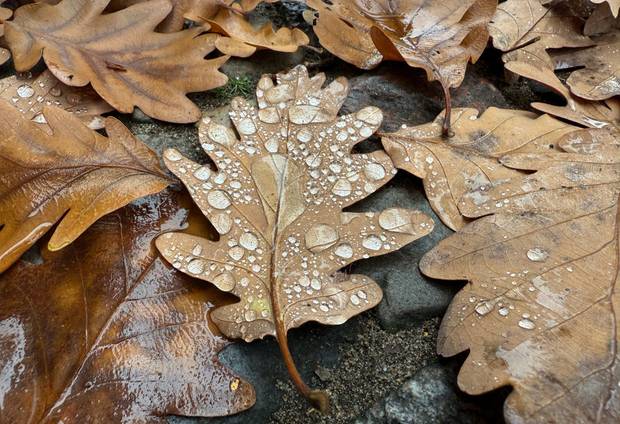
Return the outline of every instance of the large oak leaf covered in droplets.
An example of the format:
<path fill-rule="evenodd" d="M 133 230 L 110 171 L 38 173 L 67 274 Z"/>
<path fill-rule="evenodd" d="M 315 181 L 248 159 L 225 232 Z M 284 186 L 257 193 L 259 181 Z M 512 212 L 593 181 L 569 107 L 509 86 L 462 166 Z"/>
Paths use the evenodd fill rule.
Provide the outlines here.
<path fill-rule="evenodd" d="M 188 215 L 188 199 L 169 191 L 139 201 L 99 220 L 68 248 L 58 252 L 42 249 L 41 257 L 30 255 L 29 260 L 22 259 L 0 277 L 0 422 L 5 423 L 166 423 L 165 415 L 220 416 L 243 411 L 254 403 L 254 389 L 217 361 L 217 353 L 229 343 L 216 331 L 208 316 L 210 309 L 225 301 L 217 290 L 200 286 L 159 258 L 152 242 L 161 232 L 182 229 Z"/>
<path fill-rule="evenodd" d="M 160 191 L 171 182 L 160 167 L 158 158 L 149 148 L 138 140 L 115 118 L 106 118 L 107 138 L 87 128 L 77 116 L 57 108 L 47 108 L 42 111 L 50 128 L 43 127 L 25 118 L 19 110 L 0 100 L 0 273 L 6 269 L 41 236 L 58 223 L 50 240 L 50 250 L 58 250 L 72 242 L 89 226 L 102 216 L 127 204 L 139 197 Z"/>
<path fill-rule="evenodd" d="M 514 386 L 507 400 L 505 414 L 509 423 L 616 423 L 620 421 L 620 336 L 618 324 L 620 317 L 620 202 L 620 134 L 605 130 L 581 130 L 564 136 L 558 143 L 563 151 L 545 154 L 531 153 L 509 155 L 501 160 L 507 166 L 536 172 L 528 176 L 480 187 L 464 197 L 459 206 L 468 217 L 484 216 L 443 241 L 422 259 L 421 268 L 425 274 L 437 278 L 469 281 L 452 302 L 440 330 L 437 350 L 444 355 L 453 355 L 469 349 L 469 355 L 459 375 L 459 386 L 468 393 L 478 394 L 506 385 Z"/>
<path fill-rule="evenodd" d="M 13 20 L 5 24 L 6 39 L 12 52 L 15 66 L 19 72 L 29 70 L 43 58 L 51 71 L 64 83 L 73 86 L 83 86 L 90 83 L 100 96 L 120 112 L 129 113 L 137 106 L 149 116 L 166 121 L 181 123 L 194 122 L 200 119 L 200 112 L 197 106 L 186 97 L 187 93 L 207 90 L 226 84 L 226 76 L 218 71 L 218 67 L 226 60 L 225 56 L 208 60 L 204 57 L 214 50 L 215 40 L 220 36 L 213 34 L 202 34 L 204 28 L 197 27 L 182 31 L 163 34 L 153 30 L 170 13 L 171 5 L 168 0 L 156 0 L 138 4 L 116 12 L 102 14 L 110 0 L 64 0 L 56 5 L 37 3 L 23 6 L 18 9 Z"/>
<path fill-rule="evenodd" d="M 354 114 L 341 116 L 337 114 L 348 93 L 347 81 L 341 77 L 321 89 L 326 77 L 322 74 L 309 78 L 305 67 L 300 66 L 286 74 L 278 74 L 276 85 L 269 76 L 262 77 L 257 88 L 258 110 L 239 97 L 233 101 L 230 115 L 241 139 L 232 130 L 205 119 L 200 128 L 202 146 L 215 163 L 217 170 L 190 161 L 172 149 L 165 153 L 166 164 L 185 184 L 196 202 L 221 235 L 217 242 L 181 233 L 169 233 L 157 239 L 157 247 L 174 266 L 190 275 L 213 283 L 222 290 L 233 293 L 241 299 L 238 303 L 216 309 L 211 316 L 225 335 L 250 341 L 269 335 L 277 336 L 284 353 L 287 357 L 286 332 L 309 321 L 335 325 L 377 304 L 383 296 L 380 287 L 368 277 L 337 272 L 354 261 L 393 251 L 431 231 L 433 223 L 430 218 L 416 211 L 395 208 L 376 213 L 346 213 L 343 209 L 372 193 L 387 182 L 396 172 L 388 156 L 382 151 L 365 154 L 351 154 L 353 146 L 372 135 L 382 122 L 382 112 L 375 107 L 367 107 Z"/>

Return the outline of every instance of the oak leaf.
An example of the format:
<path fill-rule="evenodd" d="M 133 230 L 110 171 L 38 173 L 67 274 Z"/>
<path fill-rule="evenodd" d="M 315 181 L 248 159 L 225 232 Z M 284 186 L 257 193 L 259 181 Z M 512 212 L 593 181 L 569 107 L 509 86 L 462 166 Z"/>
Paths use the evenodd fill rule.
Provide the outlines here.
<path fill-rule="evenodd" d="M 39 238 L 58 222 L 49 244 L 50 250 L 58 250 L 72 242 L 89 226 L 102 216 L 119 208 L 139 197 L 160 191 L 171 182 L 159 167 L 159 160 L 153 152 L 138 140 L 115 118 L 107 118 L 105 122 L 109 139 L 89 129 L 74 115 L 57 108 L 45 108 L 43 112 L 52 131 L 51 135 L 34 122 L 25 119 L 19 111 L 6 103 L 0 101 L 0 207 L 0 272 L 4 271 Z"/>
<path fill-rule="evenodd" d="M 224 57 L 206 60 L 205 56 L 213 51 L 217 34 L 202 34 L 205 28 L 195 28 L 168 34 L 157 33 L 153 29 L 170 13 L 171 5 L 168 0 L 154 0 L 147 3 L 141 3 L 113 13 L 102 14 L 110 0 L 64 0 L 56 5 L 38 3 L 22 6 L 16 11 L 14 19 L 6 23 L 6 38 L 12 53 L 16 69 L 21 72 L 31 69 L 42 57 L 54 75 L 67 85 L 83 86 L 89 83 L 104 100 L 121 112 L 130 113 L 136 105 L 148 116 L 171 122 L 184 123 L 198 121 L 201 115 L 198 107 L 186 97 L 187 93 L 211 89 L 225 84 L 228 78 L 217 70 L 228 58 Z"/>
<path fill-rule="evenodd" d="M 620 276 L 620 134 L 611 130 L 581 130 L 564 136 L 558 143 L 564 151 L 545 154 L 514 154 L 501 159 L 505 165 L 536 173 L 499 184 L 479 188 L 463 199 L 460 208 L 467 216 L 476 217 L 485 215 L 442 242 L 422 259 L 421 268 L 424 273 L 435 278 L 469 281 L 452 302 L 441 326 L 438 341 L 438 352 L 447 357 L 469 349 L 469 355 L 459 375 L 459 386 L 468 393 L 477 394 L 508 385 L 514 387 L 504 409 L 508 423 L 588 422 L 611 423 L 620 420 L 620 376 L 618 369 L 620 336 L 617 323 L 620 316 L 618 285 Z"/>
<path fill-rule="evenodd" d="M 367 107 L 351 115 L 337 116 L 348 92 L 347 80 L 340 77 L 324 88 L 325 75 L 321 74 L 309 78 L 305 67 L 299 66 L 288 73 L 278 75 L 276 85 L 268 75 L 261 78 L 257 88 L 258 110 L 240 97 L 233 100 L 230 116 L 241 139 L 230 129 L 205 118 L 199 132 L 202 146 L 215 163 L 217 170 L 188 160 L 175 150 L 168 150 L 164 156 L 168 168 L 183 181 L 195 201 L 220 234 L 219 242 L 180 233 L 169 233 L 157 238 L 157 246 L 165 258 L 183 272 L 214 284 L 219 289 L 236 295 L 240 302 L 213 310 L 212 318 L 226 336 L 251 341 L 268 335 L 276 336 L 291 376 L 300 391 L 322 410 L 327 407 L 324 394 L 309 389 L 299 376 L 288 348 L 287 331 L 310 321 L 331 325 L 341 324 L 351 317 L 376 305 L 382 298 L 381 288 L 367 276 L 342 273 L 338 271 L 357 260 L 390 252 L 430 232 L 434 221 L 417 211 L 396 208 L 364 213 L 342 212 L 344 208 L 366 197 L 390 180 L 396 172 L 388 156 L 382 150 L 366 154 L 351 154 L 353 146 L 371 136 L 382 122 L 382 113 L 377 107 Z"/>
<path fill-rule="evenodd" d="M 413 67 L 424 69 L 429 80 L 437 80 L 444 89 L 447 110 L 445 126 L 449 125 L 450 98 L 449 89 L 460 85 L 464 78 L 467 62 L 476 62 L 485 47 L 489 36 L 487 25 L 493 16 L 497 5 L 497 0 L 460 0 L 438 1 L 410 0 L 382 0 L 378 1 L 358 0 L 308 0 L 307 4 L 318 12 L 314 25 L 314 29 L 322 45 L 335 55 L 363 69 L 373 68 L 383 60 L 401 60 Z"/>
<path fill-rule="evenodd" d="M 0 80 L 0 98 L 18 109 L 26 119 L 30 119 L 37 123 L 46 124 L 46 120 L 43 114 L 43 108 L 47 106 L 54 106 L 75 114 L 91 129 L 103 129 L 104 118 L 100 115 L 114 110 L 93 91 L 89 88 L 67 86 L 57 79 L 48 69 L 37 76 L 31 76 L 24 78 L 12 76 Z"/>
<path fill-rule="evenodd" d="M 238 412 L 252 406 L 255 398 L 253 388 L 218 362 L 216 354 L 228 344 L 217 332 L 208 317 L 210 310 L 223 301 L 217 291 L 200 287 L 159 258 L 151 240 L 163 232 L 180 229 L 189 212 L 177 204 L 180 196 L 167 192 L 139 201 L 99 220 L 68 248 L 58 252 L 42 249 L 42 256 L 32 263 L 22 259 L 0 277 L 0 367 L 3 371 L 0 389 L 0 411 L 2 422 L 125 423 L 166 423 L 166 415 L 219 416 Z"/>
<path fill-rule="evenodd" d="M 5 21 L 11 18 L 13 13 L 11 9 L 1 7 L 1 4 L 5 2 L 0 0 L 0 43 L 4 35 L 4 21 Z M 8 50 L 4 48 L 0 44 L 0 66 L 4 63 L 10 58 L 10 54 Z"/>
<path fill-rule="evenodd" d="M 610 11 L 614 17 L 616 17 L 620 16 L 620 0 L 590 0 L 594 3 L 607 3 L 608 6 Z"/>
<path fill-rule="evenodd" d="M 554 143 L 560 136 L 576 128 L 547 116 L 538 117 L 530 112 L 489 108 L 479 117 L 476 109 L 454 109 L 451 126 L 454 136 L 447 139 L 442 136 L 443 115 L 439 115 L 434 122 L 412 127 L 405 127 L 394 133 L 382 134 L 382 143 L 396 166 L 423 179 L 425 191 L 431 205 L 442 221 L 453 230 L 458 230 L 469 221 L 458 211 L 458 202 L 465 193 L 478 187 L 492 183 L 522 176 L 522 172 L 505 166 L 500 163 L 499 158 L 509 153 L 526 152 L 543 152 L 555 147 Z"/>

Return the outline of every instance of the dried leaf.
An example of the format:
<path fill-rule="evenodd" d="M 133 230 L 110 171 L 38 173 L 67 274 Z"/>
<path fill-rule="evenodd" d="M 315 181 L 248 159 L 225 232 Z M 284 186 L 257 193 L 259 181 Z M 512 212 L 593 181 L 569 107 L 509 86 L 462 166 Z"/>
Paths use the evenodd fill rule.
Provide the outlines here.
<path fill-rule="evenodd" d="M 221 290 L 232 293 L 240 299 L 238 303 L 216 309 L 211 317 L 226 336 L 250 341 L 269 335 L 276 336 L 292 378 L 299 390 L 321 409 L 326 407 L 324 394 L 309 389 L 298 374 L 287 346 L 287 331 L 310 321 L 331 325 L 341 324 L 351 317 L 376 305 L 382 298 L 381 288 L 367 276 L 338 273 L 353 261 L 390 252 L 430 232 L 434 221 L 417 211 L 395 208 L 376 213 L 349 213 L 341 210 L 374 192 L 396 173 L 388 156 L 382 151 L 365 154 L 351 154 L 351 147 L 372 135 L 382 122 L 382 112 L 376 107 L 367 107 L 354 114 L 338 117 L 338 112 L 348 93 L 347 81 L 340 77 L 323 90 L 324 74 L 309 78 L 305 67 L 299 66 L 287 74 L 279 74 L 276 86 L 270 77 L 263 76 L 257 88 L 258 110 L 239 97 L 233 101 L 230 116 L 242 139 L 238 140 L 233 131 L 206 118 L 200 129 L 201 144 L 216 164 L 217 171 L 188 160 L 175 150 L 165 152 L 166 164 L 185 184 L 195 201 L 221 235 L 217 242 L 181 233 L 170 233 L 158 238 L 157 245 L 164 257 L 183 272 L 214 284 Z"/>
<path fill-rule="evenodd" d="M 11 9 L 0 7 L 0 41 L 4 35 L 4 21 L 10 19 L 13 13 Z M 1 47 L 0 48 L 0 65 L 6 62 L 10 57 L 9 51 Z M 4 1 L 0 1 L 0 5 L 5 2 Z"/>
<path fill-rule="evenodd" d="M 486 46 L 488 35 L 487 26 L 497 6 L 497 0 L 459 0 L 437 1 L 413 0 L 348 1 L 342 0 L 309 0 L 307 4 L 319 12 L 314 28 L 322 45 L 335 55 L 363 69 L 373 68 L 383 60 L 403 60 L 410 66 L 424 69 L 429 80 L 438 80 L 445 91 L 447 111 L 445 124 L 449 124 L 450 106 L 449 88 L 459 86 L 463 80 L 467 63 L 476 61 Z"/>
<path fill-rule="evenodd" d="M 620 9 L 620 0 L 590 0 L 594 3 L 605 3 L 609 6 L 609 10 L 610 10 L 614 17 L 618 17 L 620 14 L 619 15 Z"/>
<path fill-rule="evenodd" d="M 61 108 L 78 116 L 90 129 L 99 129 L 103 128 L 104 119 L 101 114 L 109 112 L 114 109 L 100 98 L 95 92 L 88 88 L 75 87 L 67 86 L 54 77 L 48 69 L 36 77 L 20 78 L 13 76 L 0 80 L 0 97 L 15 107 L 24 115 L 26 119 L 30 119 L 37 123 L 47 124 L 43 113 L 43 107 L 50 106 Z"/>
<path fill-rule="evenodd" d="M 39 238 L 54 225 L 59 222 L 49 243 L 50 250 L 58 250 L 72 242 L 89 226 L 102 216 L 119 208 L 139 197 L 160 191 L 171 182 L 159 167 L 159 160 L 152 151 L 138 140 L 115 118 L 106 118 L 107 138 L 87 128 L 76 116 L 57 108 L 45 108 L 43 112 L 53 133 L 49 135 L 38 125 L 24 118 L 20 111 L 0 101 L 0 180 L 3 184 L 0 188 L 0 272 L 4 271 Z"/>
<path fill-rule="evenodd" d="M 146 114 L 155 118 L 178 123 L 194 122 L 200 118 L 200 109 L 186 97 L 186 93 L 206 90 L 226 84 L 227 78 L 217 69 L 228 58 L 204 59 L 213 49 L 217 35 L 202 35 L 203 27 L 167 34 L 158 33 L 153 30 L 171 11 L 169 0 L 154 0 L 147 3 L 141 3 L 114 13 L 102 14 L 110 0 L 64 0 L 57 5 L 37 4 L 24 5 L 17 10 L 14 19 L 6 24 L 6 38 L 11 49 L 17 71 L 25 71 L 33 67 L 42 57 L 54 75 L 67 85 L 83 86 L 89 83 L 100 96 L 120 112 L 129 113 L 137 106 Z"/>
<path fill-rule="evenodd" d="M 103 218 L 86 231 L 71 247 L 58 252 L 42 251 L 42 263 L 32 263 L 22 260 L 0 277 L 0 367 L 3 371 L 0 389 L 2 422 L 125 423 L 165 423 L 167 414 L 194 416 L 218 416 L 239 412 L 254 404 L 254 389 L 218 362 L 216 354 L 228 344 L 215 330 L 207 316 L 213 306 L 224 303 L 215 290 L 202 288 L 158 258 L 151 240 L 164 231 L 180 229 L 188 211 L 178 207 L 179 197 L 167 193 L 147 198 Z"/>
<path fill-rule="evenodd" d="M 583 126 L 591 128 L 601 128 L 608 127 L 620 129 L 620 99 L 616 98 L 609 99 L 603 102 L 593 102 L 580 99 L 572 95 L 567 88 L 563 88 L 562 93 L 567 101 L 566 105 L 562 106 L 553 105 L 537 102 L 532 103 L 532 107 L 542 112 L 565 119 Z"/>
<path fill-rule="evenodd" d="M 397 133 L 383 134 L 382 143 L 397 167 L 405 170 L 423 179 L 425 191 L 432 207 L 444 223 L 454 230 L 458 230 L 468 222 L 458 210 L 458 202 L 465 193 L 480 186 L 521 176 L 522 172 L 503 166 L 498 159 L 507 153 L 547 151 L 551 148 L 555 148 L 554 143 L 559 136 L 576 128 L 547 116 L 536 118 L 536 115 L 522 111 L 489 108 L 478 118 L 479 111 L 472 109 L 455 109 L 451 126 L 454 136 L 448 139 L 442 137 L 443 114 L 438 116 L 434 122 L 418 126 L 401 128 Z"/>
<path fill-rule="evenodd" d="M 421 268 L 425 274 L 437 278 L 470 281 L 454 299 L 441 326 L 438 344 L 439 353 L 449 356 L 469 349 L 469 355 L 459 375 L 459 386 L 468 393 L 477 394 L 507 385 L 514 386 L 504 409 L 508 423 L 590 422 L 611 423 L 620 420 L 620 400 L 617 345 L 620 340 L 617 323 L 619 316 L 617 285 L 620 267 L 620 212 L 618 198 L 620 191 L 620 133 L 603 130 L 583 130 L 566 135 L 559 143 L 565 152 L 509 155 L 501 161 L 508 166 L 538 172 L 494 186 L 482 187 L 465 198 L 460 207 L 468 216 L 493 215 L 478 219 L 441 243 L 422 259 Z M 489 199 L 485 202 L 477 202 L 482 194 Z"/>

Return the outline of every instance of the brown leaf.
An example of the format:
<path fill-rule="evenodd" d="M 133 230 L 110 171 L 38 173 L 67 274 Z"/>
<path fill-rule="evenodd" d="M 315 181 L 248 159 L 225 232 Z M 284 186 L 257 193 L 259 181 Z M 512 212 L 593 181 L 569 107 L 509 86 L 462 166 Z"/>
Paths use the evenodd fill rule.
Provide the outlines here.
<path fill-rule="evenodd" d="M 41 124 L 47 124 L 43 112 L 43 107 L 50 106 L 61 108 L 78 116 L 91 129 L 103 129 L 104 119 L 101 114 L 109 112 L 114 109 L 100 98 L 95 92 L 88 88 L 75 87 L 67 86 L 54 77 L 48 69 L 39 75 L 22 78 L 13 76 L 0 80 L 0 98 L 17 108 L 26 118 Z"/>
<path fill-rule="evenodd" d="M 620 133 L 603 130 L 583 130 L 566 135 L 559 143 L 565 152 L 509 155 L 502 160 L 507 166 L 538 172 L 494 186 L 481 187 L 464 199 L 461 208 L 468 216 L 493 215 L 480 218 L 442 242 L 422 259 L 421 268 L 425 274 L 437 278 L 470 281 L 453 300 L 441 326 L 438 344 L 439 354 L 450 356 L 469 349 L 469 355 L 459 375 L 459 386 L 468 393 L 477 394 L 507 385 L 514 386 L 504 409 L 508 423 L 590 422 L 611 423 L 620 420 L 620 408 L 618 362 L 620 358 L 617 346 L 620 339 L 617 322 L 620 317 L 617 286 L 620 269 L 620 207 L 618 200 L 620 189 Z M 486 202 L 476 201 L 482 196 L 489 198 Z"/>
<path fill-rule="evenodd" d="M 395 208 L 378 212 L 356 213 L 342 212 L 344 208 L 364 198 L 389 181 L 396 172 L 388 156 L 382 151 L 365 154 L 351 154 L 353 146 L 372 135 L 382 122 L 382 113 L 377 107 L 367 107 L 354 114 L 338 117 L 338 112 L 348 93 L 347 80 L 339 77 L 326 88 L 321 88 L 325 80 L 323 73 L 309 79 L 305 66 L 298 66 L 288 74 L 278 74 L 276 85 L 269 76 L 262 76 L 257 88 L 258 110 L 239 97 L 233 101 L 230 116 L 241 138 L 237 139 L 233 131 L 206 118 L 199 129 L 202 146 L 216 164 L 217 171 L 186 159 L 177 150 L 168 150 L 165 155 L 166 164 L 185 184 L 195 201 L 221 235 L 217 242 L 181 233 L 170 233 L 158 238 L 157 245 L 164 257 L 183 272 L 214 284 L 221 290 L 232 293 L 240 299 L 239 303 L 216 309 L 211 316 L 225 335 L 250 341 L 269 335 L 276 336 L 290 373 L 299 390 L 321 409 L 325 408 L 323 395 L 309 389 L 298 374 L 288 349 L 286 332 L 309 321 L 332 325 L 341 324 L 351 317 L 376 305 L 382 298 L 381 288 L 367 276 L 339 273 L 340 269 L 357 260 L 390 252 L 430 232 L 434 221 L 417 211 Z"/>
<path fill-rule="evenodd" d="M 11 9 L 0 7 L 0 39 L 1 41 L 4 35 L 4 21 L 10 19 L 13 13 Z M 9 51 L 1 47 L 0 48 L 0 65 L 6 62 L 10 57 Z M 0 1 L 0 5 L 5 2 L 4 1 Z"/>
<path fill-rule="evenodd" d="M 610 10 L 614 17 L 616 17 L 620 16 L 620 0 L 590 0 L 594 3 L 605 3 L 609 6 L 609 10 Z"/>
<path fill-rule="evenodd" d="M 465 193 L 481 186 L 521 176 L 522 172 L 503 166 L 498 159 L 505 154 L 520 152 L 540 152 L 555 148 L 554 143 L 559 136 L 576 128 L 547 116 L 537 117 L 529 112 L 489 108 L 479 117 L 476 109 L 454 109 L 451 128 L 455 135 L 447 140 L 442 135 L 443 114 L 438 116 L 434 122 L 414 127 L 405 127 L 395 133 L 382 135 L 382 143 L 397 167 L 405 170 L 423 179 L 425 191 L 432 207 L 446 225 L 454 230 L 458 230 L 468 222 L 458 210 L 458 202 Z"/>
<path fill-rule="evenodd" d="M 445 91 L 447 109 L 446 124 L 449 124 L 450 106 L 449 88 L 459 86 L 463 80 L 467 63 L 476 61 L 486 46 L 488 36 L 487 25 L 496 9 L 497 0 L 451 0 L 437 1 L 415 0 L 382 0 L 378 1 L 358 0 L 353 1 L 343 0 L 309 0 L 306 4 L 318 11 L 314 29 L 322 45 L 335 55 L 363 69 L 373 68 L 383 60 L 401 60 L 413 67 L 424 69 L 429 80 L 438 80 Z"/>
<path fill-rule="evenodd" d="M 194 416 L 219 416 L 238 412 L 252 406 L 255 398 L 253 388 L 218 362 L 216 354 L 228 344 L 215 330 L 208 318 L 210 310 L 224 301 L 216 290 L 200 287 L 158 258 L 151 240 L 163 232 L 180 229 L 187 216 L 187 210 L 179 207 L 179 196 L 168 193 L 144 199 L 99 220 L 68 248 L 58 252 L 43 250 L 41 259 L 32 264 L 23 259 L 0 277 L 0 367 L 3 371 L 0 389 L 0 410 L 3 422 L 125 423 L 165 423 L 167 414 Z"/>
<path fill-rule="evenodd" d="M 130 113 L 137 105 L 146 115 L 171 122 L 184 123 L 197 121 L 201 116 L 199 108 L 185 96 L 189 92 L 203 91 L 226 84 L 227 78 L 217 69 L 228 58 L 204 59 L 213 50 L 217 35 L 202 35 L 203 27 L 167 34 L 158 33 L 153 30 L 171 11 L 169 0 L 154 0 L 147 3 L 141 3 L 114 13 L 101 14 L 110 0 L 64 0 L 57 5 L 33 4 L 23 6 L 16 11 L 15 18 L 6 24 L 6 38 L 11 49 L 17 71 L 25 71 L 33 67 L 42 57 L 54 75 L 67 85 L 83 86 L 89 83 L 100 96 L 120 112 Z"/>
<path fill-rule="evenodd" d="M 119 208 L 140 197 L 160 191 L 171 182 L 159 167 L 159 160 L 152 151 L 138 140 L 115 118 L 107 118 L 105 122 L 109 139 L 87 128 L 76 116 L 57 108 L 45 108 L 43 112 L 53 133 L 48 135 L 39 125 L 24 118 L 20 111 L 0 101 L 0 179 L 3 183 L 0 189 L 0 272 L 5 270 L 38 239 L 54 225 L 59 222 L 49 243 L 50 250 L 58 250 L 72 242 L 89 226 L 102 216 Z"/>

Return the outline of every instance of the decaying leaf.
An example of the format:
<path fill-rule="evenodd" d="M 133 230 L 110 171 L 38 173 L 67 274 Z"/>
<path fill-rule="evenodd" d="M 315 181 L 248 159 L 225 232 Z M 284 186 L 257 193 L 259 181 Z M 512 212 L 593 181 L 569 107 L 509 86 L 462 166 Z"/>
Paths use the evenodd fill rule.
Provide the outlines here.
<path fill-rule="evenodd" d="M 372 135 L 382 122 L 382 113 L 377 107 L 367 107 L 352 115 L 336 116 L 348 93 L 347 80 L 339 77 L 326 88 L 321 88 L 325 80 L 323 73 L 309 79 L 305 66 L 298 66 L 289 73 L 278 75 L 276 85 L 269 76 L 262 76 L 257 88 L 258 110 L 239 97 L 233 101 L 230 116 L 241 138 L 237 139 L 233 131 L 206 118 L 199 129 L 202 146 L 216 164 L 217 170 L 190 161 L 175 150 L 168 150 L 164 156 L 169 169 L 183 181 L 195 201 L 221 235 L 217 242 L 181 233 L 168 233 L 156 239 L 159 250 L 175 267 L 190 275 L 212 283 L 221 290 L 232 293 L 241 299 L 238 303 L 215 309 L 211 317 L 226 336 L 251 341 L 268 335 L 276 336 L 291 376 L 300 391 L 322 410 L 326 408 L 326 395 L 306 387 L 297 371 L 288 348 L 287 331 L 310 321 L 331 325 L 341 324 L 351 317 L 376 305 L 382 298 L 381 288 L 367 276 L 339 273 L 340 269 L 357 260 L 390 252 L 430 232 L 434 221 L 417 211 L 395 208 L 376 213 L 350 213 L 341 211 L 384 185 L 396 172 L 388 156 L 382 151 L 365 154 L 351 154 L 351 147 Z"/>
<path fill-rule="evenodd" d="M 152 151 L 138 140 L 116 119 L 107 117 L 105 124 L 109 139 L 89 129 L 74 115 L 57 108 L 45 108 L 43 112 L 53 133 L 49 134 L 37 124 L 24 118 L 20 112 L 4 102 L 0 102 L 0 221 L 0 272 L 5 270 L 38 239 L 59 221 L 49 243 L 50 250 L 58 250 L 72 242 L 89 226 L 102 216 L 119 208 L 139 197 L 160 191 L 171 182 L 159 167 L 159 160 Z"/>
<path fill-rule="evenodd" d="M 0 40 L 2 40 L 4 33 L 4 21 L 8 20 L 13 14 L 11 9 L 5 8 L 0 6 Z M 10 52 L 1 46 L 0 47 L 0 65 L 6 62 L 10 57 Z M 5 2 L 4 1 L 0 1 L 0 5 Z"/>
<path fill-rule="evenodd" d="M 460 206 L 465 215 L 475 217 L 490 214 L 475 221 L 441 243 L 422 259 L 421 268 L 425 274 L 437 278 L 470 281 L 453 300 L 441 326 L 438 344 L 439 353 L 450 356 L 466 350 L 470 352 L 459 376 L 459 386 L 468 393 L 477 394 L 507 385 L 514 386 L 504 410 L 509 423 L 545 423 L 554 422 L 587 423 L 614 423 L 620 421 L 620 354 L 617 347 L 620 340 L 617 323 L 620 318 L 620 299 L 617 287 L 620 276 L 620 134 L 611 130 L 582 130 L 565 135 L 558 143 L 564 151 L 545 154 L 519 154 L 506 156 L 501 161 L 508 166 L 536 172 L 526 177 L 480 188 L 465 197 Z"/>
<path fill-rule="evenodd" d="M 476 109 L 454 109 L 451 128 L 455 136 L 448 139 L 442 137 L 443 114 L 438 116 L 434 122 L 414 127 L 405 127 L 394 133 L 382 135 L 382 143 L 397 167 L 405 170 L 423 179 L 425 191 L 431 205 L 443 222 L 454 231 L 464 226 L 467 222 L 458 209 L 458 202 L 465 193 L 478 187 L 492 183 L 522 176 L 522 172 L 502 165 L 498 159 L 508 153 L 527 152 L 544 152 L 554 148 L 554 144 L 559 136 L 576 128 L 547 116 L 538 117 L 534 114 L 522 111 L 490 108 L 479 117 Z"/>
<path fill-rule="evenodd" d="M 41 124 L 47 124 L 43 112 L 43 107 L 50 106 L 61 108 L 78 116 L 90 129 L 99 129 L 103 128 L 104 119 L 101 114 L 109 112 L 114 109 L 100 98 L 95 92 L 88 88 L 67 86 L 54 77 L 49 70 L 46 70 L 36 77 L 21 78 L 13 76 L 0 80 L 0 98 L 17 108 L 26 118 Z"/>
<path fill-rule="evenodd" d="M 378 1 L 358 0 L 308 0 L 307 4 L 318 12 L 314 25 L 314 29 L 322 45 L 335 55 L 363 69 L 373 68 L 383 60 L 402 60 L 411 66 L 424 69 L 429 80 L 440 81 L 446 96 L 446 113 L 445 128 L 449 125 L 450 105 L 449 88 L 459 86 L 463 80 L 467 63 L 476 61 L 486 46 L 488 36 L 487 25 L 493 16 L 497 5 L 497 0 L 457 0 L 437 1 L 415 0 L 382 0 Z"/>
<path fill-rule="evenodd" d="M 153 29 L 170 13 L 171 5 L 168 0 L 154 0 L 147 3 L 141 3 L 113 13 L 102 14 L 110 0 L 63 0 L 57 5 L 37 3 L 23 6 L 16 11 L 14 19 L 6 23 L 6 39 L 10 47 L 17 71 L 30 70 L 42 57 L 54 75 L 67 85 L 83 86 L 89 83 L 104 100 L 121 112 L 130 113 L 137 105 L 145 114 L 158 119 L 180 123 L 194 122 L 200 119 L 200 109 L 185 96 L 189 92 L 203 91 L 223 85 L 227 80 L 226 76 L 218 71 L 218 67 L 226 61 L 227 57 L 204 60 L 205 56 L 213 51 L 217 34 L 202 34 L 205 28 L 195 28 L 168 34 L 156 33 Z"/>
<path fill-rule="evenodd" d="M 165 415 L 208 416 L 228 415 L 248 408 L 254 403 L 255 395 L 252 387 L 218 362 L 217 353 L 228 344 L 215 330 L 208 318 L 209 311 L 216 305 L 224 303 L 216 290 L 200 287 L 159 259 L 151 240 L 163 232 L 180 229 L 187 216 L 187 209 L 178 207 L 179 196 L 166 193 L 141 200 L 99 220 L 68 248 L 58 252 L 42 249 L 42 258 L 33 263 L 21 260 L 0 277 L 0 413 L 5 423 L 45 422 L 80 423 L 166 423 Z"/>

